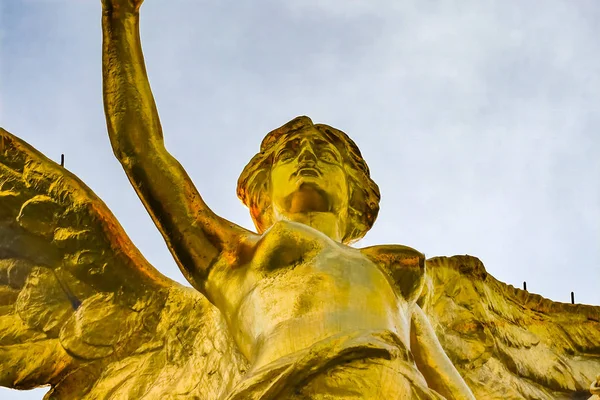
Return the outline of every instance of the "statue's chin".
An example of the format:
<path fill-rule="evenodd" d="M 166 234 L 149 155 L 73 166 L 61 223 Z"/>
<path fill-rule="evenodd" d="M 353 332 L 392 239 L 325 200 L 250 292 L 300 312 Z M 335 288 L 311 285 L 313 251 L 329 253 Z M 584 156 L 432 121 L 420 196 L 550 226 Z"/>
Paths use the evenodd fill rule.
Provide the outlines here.
<path fill-rule="evenodd" d="M 330 211 L 330 203 L 326 192 L 325 192 L 315 184 L 305 183 L 300 186 L 298 190 L 288 196 L 286 200 L 287 209 L 291 213 L 316 212 L 326 212 Z"/>

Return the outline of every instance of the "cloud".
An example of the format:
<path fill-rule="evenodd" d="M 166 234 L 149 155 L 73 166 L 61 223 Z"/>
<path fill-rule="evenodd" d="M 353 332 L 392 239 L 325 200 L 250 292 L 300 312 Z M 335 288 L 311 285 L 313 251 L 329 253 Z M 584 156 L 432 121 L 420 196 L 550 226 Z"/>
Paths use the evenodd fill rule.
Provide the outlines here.
<path fill-rule="evenodd" d="M 148 70 L 163 124 L 167 146 L 185 166 L 208 204 L 222 216 L 252 228 L 249 216 L 235 196 L 236 178 L 267 132 L 300 114 L 345 130 L 358 143 L 382 192 L 381 212 L 375 228 L 360 244 L 402 243 L 419 249 L 429 256 L 467 253 L 480 257 L 495 278 L 519 286 L 526 280 L 530 290 L 555 300 L 568 301 L 572 289 L 580 302 L 599 304 L 600 252 L 600 113 L 600 49 L 598 21 L 600 9 L 595 1 L 530 3 L 465 1 L 461 2 L 327 1 L 160 2 L 148 0 L 142 9 L 142 35 Z M 101 100 L 99 2 L 3 2 L 0 123 L 54 159 L 65 153 L 67 166 L 89 184 L 113 210 L 137 246 L 159 270 L 182 282 L 182 277 L 111 152 L 105 130 Z"/>

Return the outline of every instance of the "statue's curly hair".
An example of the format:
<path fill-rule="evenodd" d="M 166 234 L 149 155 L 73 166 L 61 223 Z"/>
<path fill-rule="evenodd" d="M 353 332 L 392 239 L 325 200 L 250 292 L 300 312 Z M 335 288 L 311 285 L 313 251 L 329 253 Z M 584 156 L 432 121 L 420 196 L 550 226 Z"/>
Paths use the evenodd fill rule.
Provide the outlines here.
<path fill-rule="evenodd" d="M 348 243 L 361 239 L 374 223 L 379 211 L 380 192 L 377 184 L 371 179 L 369 169 L 357 146 L 344 132 L 324 124 L 313 124 L 312 120 L 305 116 L 301 116 L 268 133 L 261 143 L 260 152 L 255 155 L 243 170 L 238 180 L 237 195 L 250 210 L 252 218 L 258 231 L 262 233 L 272 225 L 272 218 L 270 193 L 270 173 L 273 161 L 274 151 L 281 139 L 308 127 L 313 127 L 322 134 L 326 139 L 337 147 L 343 158 L 343 162 L 349 185 L 349 208 L 348 212 L 349 222 L 341 242 Z"/>

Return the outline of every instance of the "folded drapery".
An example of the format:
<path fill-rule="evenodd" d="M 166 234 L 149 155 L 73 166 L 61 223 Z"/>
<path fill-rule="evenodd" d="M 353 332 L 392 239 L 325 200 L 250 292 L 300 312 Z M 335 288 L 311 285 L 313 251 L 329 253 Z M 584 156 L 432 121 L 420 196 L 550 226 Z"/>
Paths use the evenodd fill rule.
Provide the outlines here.
<path fill-rule="evenodd" d="M 332 336 L 316 343 L 309 348 L 283 357 L 254 371 L 251 369 L 238 385 L 224 398 L 228 400 L 313 399 L 370 399 L 395 398 L 427 400 L 445 398 L 427 387 L 425 380 L 417 368 L 410 352 L 396 334 L 387 330 L 379 331 L 359 331 Z"/>

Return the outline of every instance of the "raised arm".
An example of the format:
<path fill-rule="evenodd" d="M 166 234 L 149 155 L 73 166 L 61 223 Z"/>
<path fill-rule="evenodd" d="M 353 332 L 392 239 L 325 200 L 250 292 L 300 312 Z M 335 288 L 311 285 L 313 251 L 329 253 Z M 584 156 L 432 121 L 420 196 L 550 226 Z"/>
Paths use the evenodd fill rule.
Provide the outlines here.
<path fill-rule="evenodd" d="M 190 283 L 201 290 L 211 265 L 220 254 L 229 253 L 233 258 L 250 233 L 243 229 L 215 215 L 204 202 L 184 169 L 165 148 L 161 126 L 145 68 L 139 33 L 139 10 L 142 0 L 103 0 L 102 28 L 103 32 L 103 90 L 105 111 L 109 134 L 114 153 L 121 163 L 129 179 L 165 240 L 178 265 Z"/>

